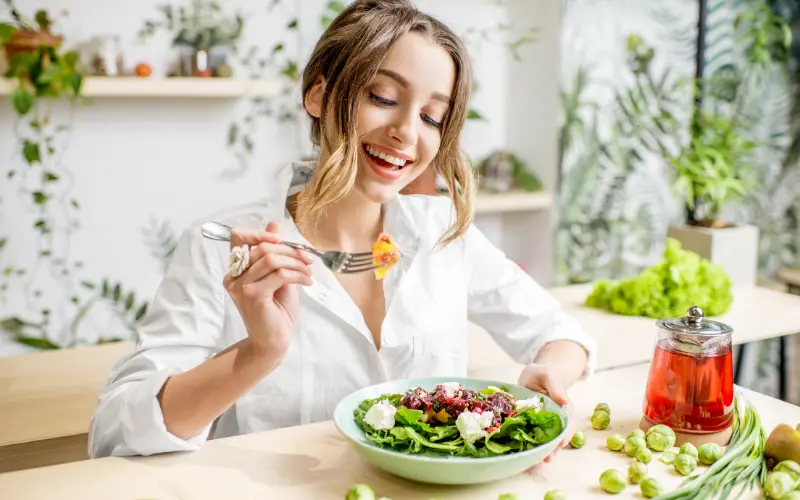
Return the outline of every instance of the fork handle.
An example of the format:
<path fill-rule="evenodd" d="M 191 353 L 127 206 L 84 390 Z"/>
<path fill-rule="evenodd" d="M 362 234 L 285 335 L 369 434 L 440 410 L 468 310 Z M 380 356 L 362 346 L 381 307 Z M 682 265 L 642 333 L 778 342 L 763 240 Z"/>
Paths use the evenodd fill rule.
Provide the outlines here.
<path fill-rule="evenodd" d="M 221 241 L 230 241 L 232 228 L 224 224 L 213 222 L 202 224 L 201 228 L 201 232 L 204 237 L 214 240 Z M 281 241 L 281 244 L 306 251 L 322 258 L 325 254 L 309 246 L 293 242 Z"/>
<path fill-rule="evenodd" d="M 282 244 L 290 247 L 306 251 L 315 255 L 319 257 L 323 257 L 324 253 L 309 246 L 298 243 L 291 242 L 285 241 L 281 241 Z"/>

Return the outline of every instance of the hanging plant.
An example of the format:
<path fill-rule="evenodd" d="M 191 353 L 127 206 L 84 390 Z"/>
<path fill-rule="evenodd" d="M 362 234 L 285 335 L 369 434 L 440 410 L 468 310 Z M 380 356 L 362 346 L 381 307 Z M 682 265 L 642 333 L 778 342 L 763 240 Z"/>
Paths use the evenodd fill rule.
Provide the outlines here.
<path fill-rule="evenodd" d="M 53 108 L 65 98 L 71 106 L 82 97 L 84 76 L 77 68 L 78 56 L 75 52 L 62 49 L 63 36 L 54 33 L 55 21 L 45 9 L 37 11 L 32 20 L 26 19 L 10 0 L 2 0 L 10 13 L 10 20 L 0 23 L 0 41 L 9 65 L 3 76 L 15 85 L 9 96 L 18 120 L 14 129 L 21 167 L 13 164 L 4 174 L 8 182 L 16 182 L 23 203 L 32 213 L 31 227 L 36 237 L 30 265 L 10 264 L 4 266 L 0 278 L 0 300 L 14 284 L 20 288 L 16 294 L 24 297 L 26 313 L 0 318 L 0 330 L 10 334 L 19 343 L 39 349 L 53 349 L 76 346 L 87 341 L 80 338 L 80 325 L 95 302 L 102 298 L 116 308 L 119 317 L 131 328 L 142 317 L 147 306 L 135 303 L 135 297 L 130 291 L 120 298 L 115 296 L 115 287 L 107 294 L 96 292 L 85 297 L 87 291 L 98 290 L 104 287 L 77 278 L 84 264 L 70 257 L 71 234 L 80 226 L 77 216 L 80 204 L 72 194 L 74 175 L 62 162 L 71 129 L 71 121 L 60 121 Z M 7 235 L 0 238 L 0 247 L 8 247 L 10 240 Z M 46 292 L 64 300 L 58 300 L 46 296 Z"/>

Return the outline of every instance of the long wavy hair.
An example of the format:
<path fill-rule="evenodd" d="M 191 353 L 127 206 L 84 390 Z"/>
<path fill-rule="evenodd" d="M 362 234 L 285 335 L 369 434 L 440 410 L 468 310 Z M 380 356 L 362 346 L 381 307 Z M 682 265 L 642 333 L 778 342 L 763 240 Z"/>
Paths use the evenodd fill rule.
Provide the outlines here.
<path fill-rule="evenodd" d="M 394 42 L 409 32 L 421 34 L 448 51 L 455 65 L 456 76 L 451 105 L 442 122 L 440 149 L 428 168 L 435 168 L 447 183 L 456 214 L 455 220 L 439 241 L 445 246 L 465 232 L 472 221 L 472 209 L 475 181 L 468 161 L 460 146 L 460 135 L 468 113 L 468 104 L 472 83 L 472 74 L 467 50 L 462 41 L 446 26 L 434 18 L 417 10 L 409 0 L 357 0 L 335 18 L 318 42 L 303 73 L 302 88 L 303 101 L 321 76 L 327 84 L 323 93 L 320 119 L 311 116 L 311 140 L 319 148 L 323 145 L 329 156 L 323 164 L 316 167 L 304 190 L 297 195 L 296 216 L 301 224 L 313 226 L 326 207 L 342 199 L 355 185 L 360 148 L 356 129 L 358 108 L 364 90 L 375 77 L 382 61 Z"/>

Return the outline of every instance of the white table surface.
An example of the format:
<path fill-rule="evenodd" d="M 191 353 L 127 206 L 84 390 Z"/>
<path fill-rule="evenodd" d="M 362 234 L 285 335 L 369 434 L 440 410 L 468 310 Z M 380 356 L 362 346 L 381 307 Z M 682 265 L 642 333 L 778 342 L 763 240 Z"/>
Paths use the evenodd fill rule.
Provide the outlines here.
<path fill-rule="evenodd" d="M 592 285 L 573 285 L 548 289 L 550 293 L 555 297 L 568 313 L 576 317 L 589 335 L 596 339 L 600 347 L 597 366 L 599 370 L 650 362 L 657 327 L 656 319 L 634 316 L 624 316 L 585 306 L 585 299 L 591 293 Z M 734 329 L 731 340 L 736 345 L 800 333 L 800 296 L 777 291 L 763 287 L 742 287 L 733 289 L 734 301 L 726 315 L 709 319 L 726 323 Z M 470 334 L 470 353 L 480 353 L 480 355 L 470 355 L 470 371 L 481 371 L 489 368 L 508 369 L 510 363 L 515 370 L 517 365 L 496 345 L 484 330 L 473 325 Z"/>

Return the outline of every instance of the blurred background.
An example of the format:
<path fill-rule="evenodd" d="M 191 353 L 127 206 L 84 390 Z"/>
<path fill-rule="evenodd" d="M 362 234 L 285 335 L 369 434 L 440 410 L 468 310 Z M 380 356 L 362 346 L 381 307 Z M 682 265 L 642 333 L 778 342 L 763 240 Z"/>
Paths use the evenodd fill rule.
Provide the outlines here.
<path fill-rule="evenodd" d="M 463 144 L 481 180 L 475 224 L 545 287 L 564 286 L 635 277 L 664 258 L 668 236 L 723 267 L 734 284 L 800 289 L 800 165 L 800 88 L 797 84 L 800 46 L 791 36 L 800 18 L 797 2 L 753 0 L 417 0 L 417 6 L 447 22 L 468 44 L 476 71 L 475 89 Z M 138 0 L 3 0 L 0 7 L 5 56 L 0 94 L 0 356 L 79 347 L 131 339 L 163 274 L 178 235 L 192 222 L 212 212 L 259 198 L 279 167 L 292 160 L 314 156 L 299 100 L 298 78 L 317 38 L 347 2 L 319 0 Z M 746 385 L 777 396 L 778 358 L 796 351 L 793 339 L 762 341 L 749 350 Z"/>

